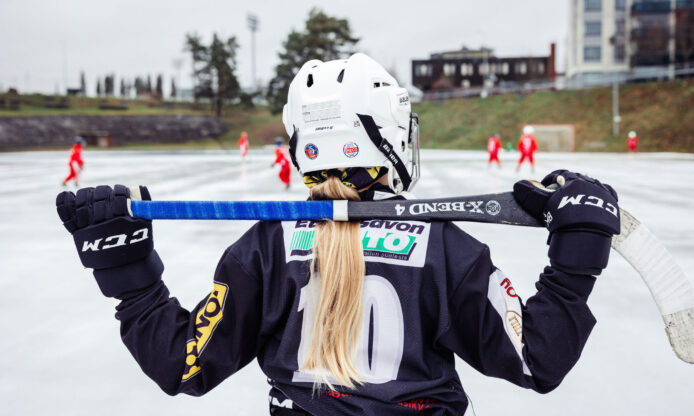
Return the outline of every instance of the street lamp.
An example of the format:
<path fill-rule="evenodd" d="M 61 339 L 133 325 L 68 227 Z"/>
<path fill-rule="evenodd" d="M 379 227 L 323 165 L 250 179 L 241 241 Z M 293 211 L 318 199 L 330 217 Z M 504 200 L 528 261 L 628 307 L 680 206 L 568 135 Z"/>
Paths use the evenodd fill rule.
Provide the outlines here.
<path fill-rule="evenodd" d="M 259 21 L 257 16 L 251 13 L 247 13 L 247 25 L 251 32 L 251 41 L 252 81 L 253 88 L 257 87 L 256 69 L 255 44 L 255 34 L 259 27 Z"/>

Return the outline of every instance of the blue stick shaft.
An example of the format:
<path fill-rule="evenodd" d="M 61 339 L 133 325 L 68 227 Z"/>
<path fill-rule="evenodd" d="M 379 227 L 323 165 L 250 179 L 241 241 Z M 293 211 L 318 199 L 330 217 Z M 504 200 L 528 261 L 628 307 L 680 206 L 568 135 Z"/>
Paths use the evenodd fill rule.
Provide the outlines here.
<path fill-rule="evenodd" d="M 149 219 L 187 219 L 210 220 L 297 220 L 301 219 L 312 220 L 333 219 L 333 201 L 327 201 L 188 201 L 132 201 L 131 203 L 131 211 L 134 217 Z"/>

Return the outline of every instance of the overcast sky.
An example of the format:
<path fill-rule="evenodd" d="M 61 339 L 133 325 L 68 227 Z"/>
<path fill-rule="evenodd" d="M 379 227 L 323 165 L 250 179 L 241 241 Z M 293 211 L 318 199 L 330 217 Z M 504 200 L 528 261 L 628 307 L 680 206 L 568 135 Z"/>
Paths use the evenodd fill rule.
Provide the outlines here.
<path fill-rule="evenodd" d="M 178 76 L 173 61 L 183 59 L 178 86 L 190 87 L 190 61 L 183 51 L 185 33 L 198 32 L 207 42 L 214 31 L 224 36 L 236 36 L 239 43 L 237 73 L 243 86 L 251 85 L 251 36 L 246 24 L 246 14 L 252 12 L 260 19 L 260 29 L 256 36 L 257 60 L 257 76 L 264 82 L 271 78 L 281 44 L 291 29 L 301 29 L 310 9 L 318 5 L 328 14 L 349 19 L 355 36 L 362 38 L 357 47 L 396 72 L 401 82 L 410 83 L 410 60 L 427 57 L 432 52 L 484 45 L 493 48 L 498 56 L 531 55 L 548 55 L 550 42 L 557 42 L 559 71 L 565 67 L 566 34 L 568 0 L 454 0 L 394 1 L 356 0 L 345 1 L 267 0 L 244 1 L 114 0 L 0 0 L 0 91 L 15 85 L 22 91 L 53 93 L 66 85 L 79 87 L 79 71 L 85 70 L 89 92 L 94 92 L 96 77 L 115 72 L 117 81 L 122 77 L 163 73 L 167 89 L 171 76 Z"/>

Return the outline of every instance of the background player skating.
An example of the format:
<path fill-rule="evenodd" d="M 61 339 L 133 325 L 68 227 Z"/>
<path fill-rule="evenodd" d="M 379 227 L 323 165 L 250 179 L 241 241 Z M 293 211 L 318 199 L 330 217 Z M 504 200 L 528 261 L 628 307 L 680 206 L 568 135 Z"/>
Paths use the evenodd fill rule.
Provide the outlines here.
<path fill-rule="evenodd" d="M 627 144 L 627 145 L 629 152 L 637 152 L 638 150 L 638 137 L 635 131 L 631 131 L 628 133 Z"/>
<path fill-rule="evenodd" d="M 279 136 L 276 140 L 275 156 L 275 160 L 271 166 L 278 164 L 280 165 L 279 177 L 285 186 L 285 189 L 289 189 L 291 181 L 290 179 L 291 173 L 291 166 L 289 161 L 287 158 L 287 153 L 282 140 Z"/>
<path fill-rule="evenodd" d="M 74 139 L 74 144 L 71 150 L 69 162 L 68 161 L 69 169 L 69 173 L 62 183 L 62 186 L 66 186 L 70 180 L 74 181 L 75 186 L 78 186 L 79 180 L 79 176 L 84 165 L 84 162 L 82 158 L 82 153 L 84 141 L 82 137 L 78 136 Z"/>
<path fill-rule="evenodd" d="M 493 133 L 488 140 L 487 147 L 489 153 L 488 168 L 492 163 L 494 160 L 500 168 L 500 161 L 498 155 L 500 149 L 502 145 L 501 144 L 498 133 Z"/>
<path fill-rule="evenodd" d="M 523 133 L 519 140 L 518 145 L 518 149 L 520 152 L 520 157 L 516 171 L 520 170 L 521 165 L 526 158 L 527 158 L 531 166 L 532 171 L 534 172 L 534 157 L 533 159 L 534 152 L 537 148 L 537 143 L 535 138 L 533 134 L 535 129 L 531 126 L 524 126 Z"/>
<path fill-rule="evenodd" d="M 242 131 L 238 142 L 238 145 L 240 152 L 242 160 L 246 158 L 248 152 L 249 144 L 249 143 L 246 131 Z"/>
<path fill-rule="evenodd" d="M 586 302 L 598 275 L 607 264 L 612 234 L 619 231 L 619 217 L 595 205 L 561 203 L 577 194 L 590 195 L 617 209 L 617 195 L 610 187 L 588 177 L 565 171 L 555 171 L 538 184 L 520 180 L 514 187 L 514 196 L 527 211 L 546 221 L 549 232 L 549 264 L 540 274 L 537 293 L 523 305 L 509 278 L 492 263 L 489 249 L 450 222 L 387 221 L 339 222 L 258 222 L 223 254 L 214 276 L 212 292 L 191 311 L 182 308 L 161 279 L 164 265 L 153 247 L 152 222 L 128 216 L 127 199 L 150 199 L 146 187 L 102 186 L 61 193 L 56 199 L 59 217 L 73 238 L 84 266 L 90 268 L 103 294 L 120 299 L 117 311 L 122 339 L 141 367 L 166 393 L 203 394 L 256 358 L 269 380 L 272 415 L 411 415 L 414 407 L 433 415 L 463 415 L 469 402 L 455 370 L 454 353 L 480 372 L 544 393 L 557 387 L 578 359 L 595 322 Z M 361 53 L 347 60 L 306 62 L 291 84 L 282 120 L 291 139 L 289 155 L 311 188 L 312 199 L 402 199 L 401 192 L 411 190 L 418 178 L 418 123 L 410 108 L 408 93 L 381 66 Z M 337 107 L 328 130 L 318 114 L 331 104 Z M 113 244 L 114 236 L 127 236 L 123 244 Z"/>

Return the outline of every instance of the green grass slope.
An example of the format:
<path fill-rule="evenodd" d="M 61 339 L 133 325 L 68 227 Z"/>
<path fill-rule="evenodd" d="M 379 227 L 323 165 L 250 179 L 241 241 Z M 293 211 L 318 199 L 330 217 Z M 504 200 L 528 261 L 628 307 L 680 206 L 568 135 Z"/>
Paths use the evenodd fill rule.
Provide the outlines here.
<path fill-rule="evenodd" d="M 620 111 L 622 118 L 619 138 L 612 135 L 612 88 L 602 88 L 574 91 L 539 92 L 526 95 L 509 94 L 494 96 L 484 99 L 472 99 L 441 102 L 428 102 L 416 104 L 414 110 L 420 115 L 422 147 L 459 149 L 485 149 L 487 139 L 492 132 L 500 132 L 504 146 L 510 141 L 515 147 L 524 124 L 574 124 L 576 131 L 576 151 L 625 151 L 626 134 L 630 130 L 636 130 L 640 139 L 640 151 L 671 151 L 694 152 L 694 79 L 671 82 L 620 85 Z"/>
<path fill-rule="evenodd" d="M 420 117 L 422 148 L 485 149 L 487 139 L 492 132 L 499 132 L 504 146 L 510 141 L 515 147 L 524 124 L 573 124 L 576 128 L 576 151 L 624 151 L 627 132 L 632 129 L 638 132 L 641 151 L 667 151 L 694 152 L 694 79 L 669 82 L 620 85 L 620 111 L 622 118 L 620 136 L 612 136 L 612 88 L 605 88 L 571 91 L 539 92 L 525 95 L 509 94 L 494 96 L 484 99 L 470 99 L 441 102 L 427 102 L 415 104 L 413 109 Z M 43 96 L 22 96 L 23 105 L 19 111 L 0 109 L 0 117 L 10 117 L 34 115 L 77 115 L 214 114 L 208 104 L 172 103 L 168 108 L 143 101 L 129 100 L 129 110 L 98 110 L 99 98 L 71 97 L 71 109 L 43 109 Z M 225 147 L 235 147 L 241 131 L 248 131 L 251 147 L 273 143 L 275 136 L 286 136 L 280 115 L 274 115 L 265 107 L 248 108 L 241 106 L 230 106 L 224 109 L 222 117 L 229 127 L 229 131 L 219 139 Z M 187 147 L 208 147 L 219 146 L 218 140 L 204 140 L 175 145 Z"/>

